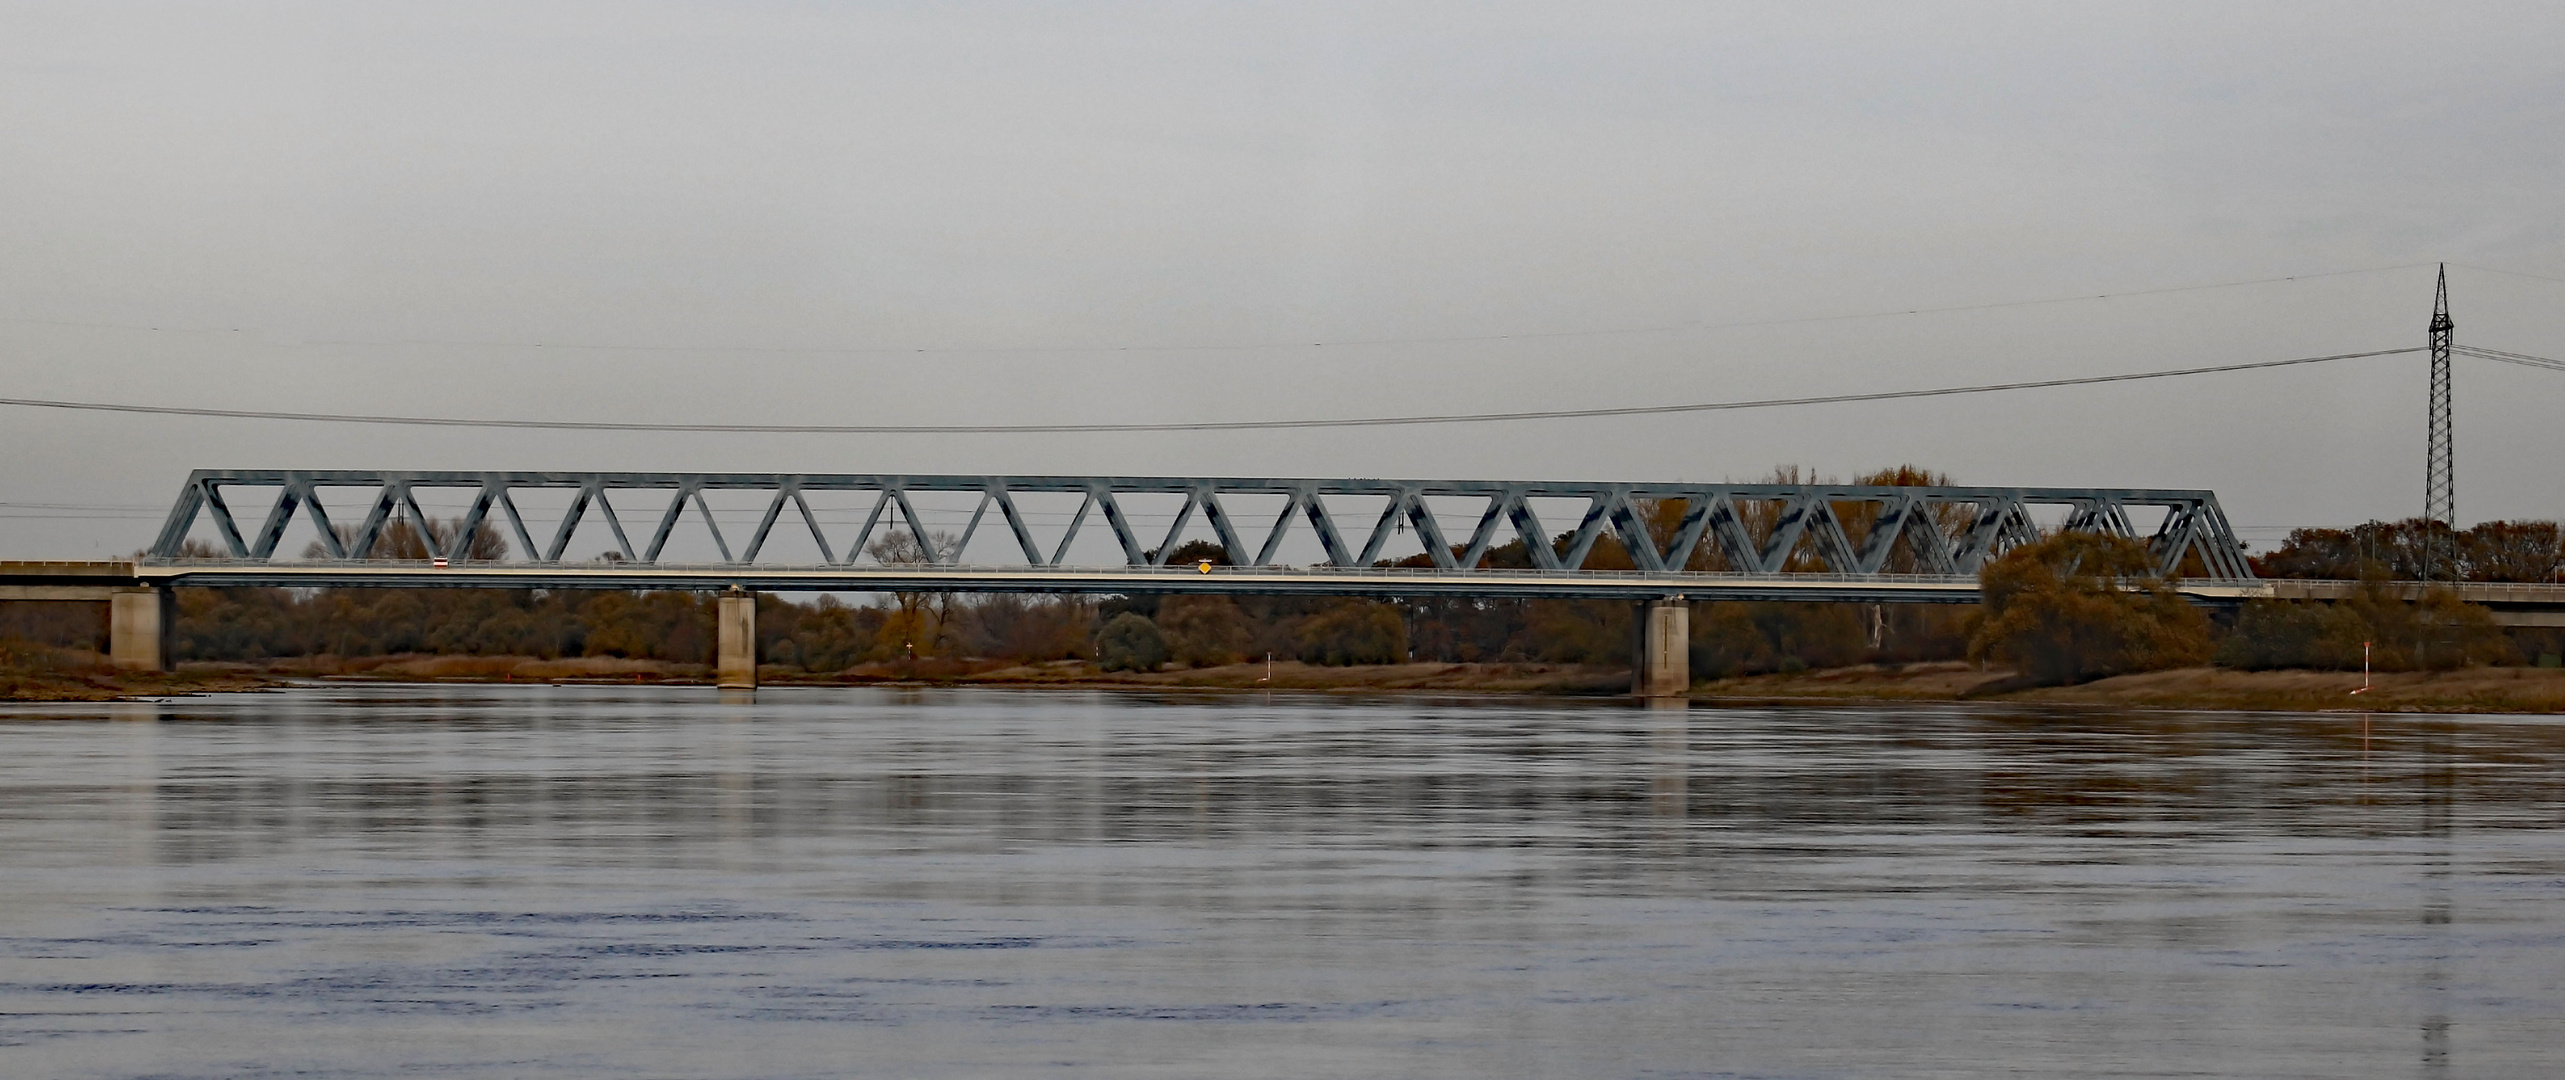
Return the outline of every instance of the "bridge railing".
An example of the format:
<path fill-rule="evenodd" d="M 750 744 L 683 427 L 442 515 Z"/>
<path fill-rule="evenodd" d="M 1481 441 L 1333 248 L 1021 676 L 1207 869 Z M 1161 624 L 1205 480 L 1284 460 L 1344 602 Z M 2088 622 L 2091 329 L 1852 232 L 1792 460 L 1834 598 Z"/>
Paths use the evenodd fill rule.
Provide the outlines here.
<path fill-rule="evenodd" d="M 1965 575 L 1791 573 L 1774 574 L 1714 571 L 1569 570 L 1298 566 L 1235 567 L 1027 566 L 864 563 L 847 567 L 786 564 L 468 561 L 431 568 L 417 560 L 271 560 L 187 559 L 135 567 L 140 578 L 165 585 L 307 587 L 643 589 L 959 593 L 1180 593 L 1415 597 L 1647 599 L 1786 599 L 1888 602 L 1965 603 L 1977 599 L 1978 581 Z"/>
<path fill-rule="evenodd" d="M 658 568 L 680 528 L 699 529 L 726 568 L 756 567 L 777 526 L 805 528 L 824 568 L 856 568 L 877 537 L 904 531 L 917 564 L 955 569 L 982 526 L 1003 529 L 1022 561 L 983 565 L 1065 569 L 1081 532 L 1101 522 L 1129 570 L 1163 567 L 1197 526 L 1241 567 L 1278 568 L 1286 539 L 1304 529 L 1331 571 L 1371 571 L 1397 533 L 1412 529 L 1430 567 L 1390 568 L 1389 573 L 1490 574 L 1489 555 L 1516 540 L 1531 572 L 1584 573 L 1607 537 L 1640 575 L 1713 571 L 1765 576 L 1813 571 L 1871 580 L 1905 569 L 1927 578 L 1971 576 L 1988 560 L 2041 534 L 2033 511 L 2046 510 L 2060 529 L 2114 533 L 2144 539 L 2168 574 L 2190 567 L 2194 578 L 2244 581 L 2253 575 L 2213 493 L 2201 490 L 1411 480 L 950 475 L 199 470 L 184 485 L 146 562 L 178 563 L 199 521 L 211 522 L 223 560 L 278 564 L 279 545 L 298 516 L 312 529 L 322 562 L 340 565 L 381 560 L 395 531 L 429 543 L 429 558 L 462 562 L 485 533 L 514 541 L 509 564 L 562 566 L 574 534 L 592 517 L 607 527 L 617 565 Z M 735 548 L 704 495 L 732 491 L 763 492 L 759 521 Z M 977 496 L 966 525 L 949 540 L 927 525 L 913 494 Z M 1124 503 L 1136 496 L 1179 497 L 1180 505 L 1153 547 Z M 854 495 L 864 516 L 856 530 L 831 534 L 810 503 L 821 492 Z M 1017 499 L 1033 493 L 1080 497 L 1064 528 L 1038 530 Z M 617 494 L 666 499 L 639 545 L 612 503 Z M 1280 498 L 1279 511 L 1254 543 L 1227 503 L 1245 497 Z M 459 491 L 467 507 L 450 529 L 423 512 L 420 491 Z M 332 520 L 320 493 L 356 490 L 366 510 L 353 524 Z M 567 493 L 567 505 L 552 519 L 526 513 L 517 496 L 536 491 Z M 266 509 L 252 529 L 243 530 L 230 505 L 249 493 L 265 493 Z M 1544 522 L 1540 503 L 1576 505 L 1576 524 Z M 1378 504 L 1369 521 L 1339 522 L 1348 499 Z M 2155 528 L 2142 535 L 2132 527 L 2131 509 L 2161 510 Z"/>

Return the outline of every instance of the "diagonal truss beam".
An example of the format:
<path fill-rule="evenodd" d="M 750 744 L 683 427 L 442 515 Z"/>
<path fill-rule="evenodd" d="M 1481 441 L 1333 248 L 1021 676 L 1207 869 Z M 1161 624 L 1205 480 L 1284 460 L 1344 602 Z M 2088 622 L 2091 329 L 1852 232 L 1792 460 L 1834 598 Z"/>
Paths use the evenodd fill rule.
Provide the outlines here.
<path fill-rule="evenodd" d="M 609 473 L 198 470 L 184 483 L 148 555 L 155 562 L 181 559 L 198 525 L 211 524 L 221 554 L 232 560 L 269 562 L 298 515 L 314 530 L 323 561 L 379 561 L 383 538 L 399 520 L 433 537 L 420 490 L 465 492 L 470 500 L 430 553 L 460 561 L 484 532 L 503 531 L 512 562 L 563 564 L 575 531 L 592 515 L 604 520 L 619 559 L 658 566 L 682 534 L 718 552 L 718 565 L 756 566 L 789 506 L 812 536 L 825 566 L 856 564 L 885 527 L 916 537 L 930 565 L 964 567 L 965 549 L 994 510 L 1011 542 L 997 564 L 1062 568 L 1080 531 L 1100 516 L 1115 538 L 1123 566 L 1162 566 L 1187 537 L 1204 531 L 1243 567 L 1279 567 L 1295 544 L 1319 565 L 1355 569 L 1379 563 L 1399 531 L 1412 529 L 1435 572 L 1477 572 L 1504 548 L 1540 572 L 1580 571 L 1609 536 L 1641 573 L 1681 572 L 1705 566 L 1765 575 L 1811 571 L 1857 578 L 1900 572 L 1968 576 L 2008 549 L 2060 528 L 2136 537 L 2131 510 L 2162 514 L 2146 541 L 2168 573 L 2188 568 L 2209 580 L 2248 580 L 2252 571 L 2213 493 L 2196 490 L 1237 478 Z M 706 494 L 744 489 L 764 493 L 763 505 L 736 549 Z M 1279 496 L 1282 506 L 1252 553 L 1224 499 Z M 811 499 L 821 495 L 869 506 L 846 547 L 836 547 Z M 612 503 L 653 493 L 667 501 L 637 550 Z M 567 491 L 568 501 L 541 546 L 519 498 L 532 491 Z M 1381 498 L 1383 507 L 1354 544 L 1340 526 L 1329 499 Z M 1066 523 L 1048 527 L 1018 503 L 1027 492 L 1081 496 Z M 1181 502 L 1147 544 L 1125 498 L 1173 497 Z M 343 540 L 320 496 L 361 491 L 368 512 Z M 267 492 L 268 510 L 256 530 L 244 534 L 229 507 L 241 491 Z M 1582 501 L 1575 527 L 1553 535 L 1534 506 L 1541 499 Z M 935 512 L 962 518 L 957 535 L 928 526 Z M 1469 526 L 1464 534 L 1447 531 L 1447 513 Z"/>

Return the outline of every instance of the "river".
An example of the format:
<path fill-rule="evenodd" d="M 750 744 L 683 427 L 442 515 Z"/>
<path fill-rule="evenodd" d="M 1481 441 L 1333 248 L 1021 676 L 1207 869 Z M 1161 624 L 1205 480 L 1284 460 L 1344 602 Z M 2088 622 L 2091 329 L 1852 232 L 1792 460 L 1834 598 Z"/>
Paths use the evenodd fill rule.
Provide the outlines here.
<path fill-rule="evenodd" d="M 1035 691 L 767 688 L 745 703 L 702 688 L 334 685 L 118 705 L 0 705 L 0 1074 L 12 1077 L 1849 1077 L 2024 1076 L 2516 1077 L 2565 1075 L 2565 722 L 2556 718 L 2061 712 L 2005 707 L 1651 709 L 1608 703 Z"/>

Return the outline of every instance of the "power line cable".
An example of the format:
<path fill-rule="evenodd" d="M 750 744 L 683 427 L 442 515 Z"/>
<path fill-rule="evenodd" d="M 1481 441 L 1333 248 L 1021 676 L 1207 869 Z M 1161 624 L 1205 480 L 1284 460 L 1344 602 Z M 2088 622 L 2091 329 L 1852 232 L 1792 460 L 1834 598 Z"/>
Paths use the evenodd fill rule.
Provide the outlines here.
<path fill-rule="evenodd" d="M 453 339 L 324 339 L 286 343 L 299 346 L 336 347 L 428 347 L 691 354 L 718 353 L 786 355 L 895 355 L 940 354 L 983 355 L 1226 352 L 1573 339 L 1811 324 L 1933 314 L 1957 313 L 2163 295 L 2391 272 L 2433 265 L 2427 262 L 2388 266 L 2044 298 L 1724 322 L 1684 322 L 1648 326 L 1464 335 L 1429 335 L 1280 342 L 1139 345 L 935 346 L 707 346 Z M 247 333 L 244 327 L 189 327 L 0 316 L 0 322 L 199 335 Z"/>
<path fill-rule="evenodd" d="M 2464 345 L 2452 345 L 2452 351 L 2485 359 L 2528 367 L 2565 371 L 2565 362 L 2533 355 Z"/>
<path fill-rule="evenodd" d="M 1666 405 L 1323 419 L 1079 424 L 833 425 L 672 423 L 432 417 L 222 409 L 40 399 L 0 398 L 0 406 L 153 415 L 383 425 L 507 429 L 758 434 L 1012 434 L 1133 433 L 1382 427 L 1661 415 L 1913 399 L 2127 382 L 2267 369 L 2421 352 L 2420 346 L 2257 362 L 2106 375 L 1909 390 Z"/>
<path fill-rule="evenodd" d="M 2462 262 L 2450 262 L 2449 265 L 2500 275 L 2565 284 L 2565 278 L 2498 268 Z"/>
<path fill-rule="evenodd" d="M 64 510 L 130 510 L 139 511 L 164 509 L 144 504 L 106 504 L 0 501 L 0 508 Z"/>

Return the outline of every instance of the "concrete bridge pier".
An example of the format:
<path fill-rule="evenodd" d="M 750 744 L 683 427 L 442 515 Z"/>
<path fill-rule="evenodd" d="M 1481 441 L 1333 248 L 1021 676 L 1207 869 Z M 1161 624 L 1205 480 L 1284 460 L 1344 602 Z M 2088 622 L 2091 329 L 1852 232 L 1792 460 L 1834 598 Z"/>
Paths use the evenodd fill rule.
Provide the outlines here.
<path fill-rule="evenodd" d="M 115 667 L 126 670 L 156 672 L 169 670 L 172 652 L 172 637 L 176 615 L 173 589 L 146 587 L 117 589 L 110 594 L 110 660 Z"/>
<path fill-rule="evenodd" d="M 717 687 L 726 690 L 753 690 L 757 683 L 757 663 L 756 594 L 735 585 L 717 600 Z"/>
<path fill-rule="evenodd" d="M 1687 692 L 1689 685 L 1689 607 L 1683 599 L 1662 599 L 1633 606 L 1633 695 L 1642 699 L 1679 698 Z"/>

